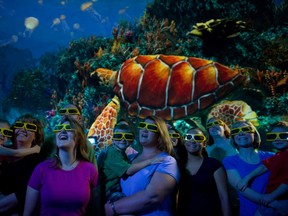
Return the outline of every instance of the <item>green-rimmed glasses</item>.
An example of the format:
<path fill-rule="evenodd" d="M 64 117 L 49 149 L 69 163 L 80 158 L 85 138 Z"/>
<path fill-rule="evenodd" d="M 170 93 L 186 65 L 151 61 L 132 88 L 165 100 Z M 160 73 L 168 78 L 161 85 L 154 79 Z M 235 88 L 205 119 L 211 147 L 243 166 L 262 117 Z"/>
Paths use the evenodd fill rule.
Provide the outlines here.
<path fill-rule="evenodd" d="M 113 136 L 113 140 L 115 140 L 119 141 L 123 139 L 125 139 L 127 141 L 133 141 L 134 139 L 134 134 L 132 133 L 116 132 L 114 132 Z"/>
<path fill-rule="evenodd" d="M 6 128 L 0 128 L 0 131 L 3 136 L 11 138 L 9 137 L 12 137 L 13 134 L 13 130 Z"/>
<path fill-rule="evenodd" d="M 18 122 L 15 122 L 13 127 L 19 129 L 23 128 L 29 131 L 36 132 L 37 130 L 37 125 L 36 125 L 32 123 L 25 122 L 21 122 L 17 121 Z"/>
<path fill-rule="evenodd" d="M 210 122 L 206 124 L 206 128 L 208 129 L 214 126 L 224 126 L 225 123 L 224 122 L 220 120 L 215 120 L 217 121 Z"/>
<path fill-rule="evenodd" d="M 53 131 L 55 133 L 59 132 L 63 130 L 68 131 L 72 131 L 75 129 L 72 129 L 70 124 L 58 124 L 60 125 L 56 125 Z"/>
<path fill-rule="evenodd" d="M 141 129 L 145 129 L 145 128 L 149 131 L 154 132 L 158 132 L 158 128 L 156 124 L 152 124 L 145 122 L 140 122 L 138 127 Z"/>
<path fill-rule="evenodd" d="M 266 133 L 266 140 L 268 141 L 272 141 L 272 142 L 276 140 L 277 139 L 281 140 L 285 140 L 288 141 L 288 132 L 268 132 L 270 133 Z"/>
<path fill-rule="evenodd" d="M 169 133 L 170 138 L 180 138 L 180 134 L 178 133 Z"/>
<path fill-rule="evenodd" d="M 80 113 L 78 109 L 76 108 L 63 108 L 58 111 L 59 115 L 80 115 Z"/>
<path fill-rule="evenodd" d="M 187 141 L 191 141 L 193 140 L 197 142 L 203 142 L 207 139 L 206 138 L 203 134 L 187 134 L 184 136 L 184 140 Z"/>
<path fill-rule="evenodd" d="M 235 128 L 231 129 L 231 135 L 236 135 L 240 133 L 240 132 L 247 133 L 253 133 L 256 131 L 250 126 L 247 126 L 243 127 Z"/>

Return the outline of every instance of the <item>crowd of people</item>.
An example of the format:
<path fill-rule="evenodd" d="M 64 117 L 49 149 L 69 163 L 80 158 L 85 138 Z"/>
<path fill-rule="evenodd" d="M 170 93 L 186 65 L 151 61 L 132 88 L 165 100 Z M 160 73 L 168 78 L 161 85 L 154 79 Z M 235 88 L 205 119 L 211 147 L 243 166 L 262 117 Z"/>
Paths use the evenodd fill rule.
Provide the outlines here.
<path fill-rule="evenodd" d="M 288 122 L 282 121 L 272 125 L 270 130 L 266 135 L 266 142 L 270 142 L 276 152 L 260 151 L 261 137 L 257 129 L 251 122 L 242 120 L 236 121 L 230 128 L 220 119 L 214 118 L 208 119 L 205 126 L 197 122 L 185 131 L 180 131 L 157 116 L 148 116 L 137 124 L 138 132 L 128 121 L 121 119 L 114 127 L 112 144 L 95 157 L 94 147 L 89 141 L 82 123 L 81 110 L 70 103 L 59 110 L 60 119 L 50 135 L 44 134 L 44 127 L 41 121 L 31 114 L 21 115 L 11 126 L 6 119 L 0 119 L 0 215 L 60 215 L 92 215 L 126 215 L 201 216 L 216 215 L 231 216 L 235 215 L 245 216 L 260 215 L 267 216 L 288 215 Z M 131 144 L 137 142 L 139 149 L 131 151 Z"/>

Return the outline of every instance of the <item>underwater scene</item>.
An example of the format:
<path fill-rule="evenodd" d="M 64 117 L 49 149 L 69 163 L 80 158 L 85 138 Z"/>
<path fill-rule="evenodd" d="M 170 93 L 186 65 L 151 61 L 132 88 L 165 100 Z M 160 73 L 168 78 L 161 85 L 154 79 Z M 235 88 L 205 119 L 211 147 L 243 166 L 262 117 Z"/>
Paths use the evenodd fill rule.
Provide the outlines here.
<path fill-rule="evenodd" d="M 118 119 L 126 119 L 135 125 L 146 116 L 157 115 L 176 127 L 182 134 L 192 124 L 196 122 L 205 126 L 207 119 L 214 117 L 220 119 L 230 126 L 237 120 L 249 120 L 259 131 L 263 138 L 260 148 L 264 150 L 273 150 L 270 144 L 265 141 L 265 135 L 271 125 L 278 121 L 288 121 L 288 0 L 204 0 L 133 0 L 94 0 L 90 1 L 70 0 L 59 0 L 55 1 L 41 0 L 16 1 L 0 0 L 0 84 L 1 116 L 12 124 L 18 117 L 26 113 L 32 113 L 44 122 L 46 134 L 50 134 L 60 118 L 59 109 L 67 104 L 74 104 L 81 109 L 83 124 L 89 136 L 96 139 L 95 154 L 111 144 L 113 129 Z"/>

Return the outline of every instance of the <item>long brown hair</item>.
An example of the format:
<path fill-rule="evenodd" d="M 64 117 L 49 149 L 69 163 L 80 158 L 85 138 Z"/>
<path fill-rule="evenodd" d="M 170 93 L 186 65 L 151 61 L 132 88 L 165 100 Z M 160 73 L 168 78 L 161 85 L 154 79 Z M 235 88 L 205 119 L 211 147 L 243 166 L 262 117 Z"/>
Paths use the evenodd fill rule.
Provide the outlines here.
<path fill-rule="evenodd" d="M 89 161 L 88 156 L 88 149 L 87 138 L 86 136 L 83 128 L 78 121 L 68 115 L 61 119 L 60 124 L 64 124 L 63 123 L 68 121 L 72 129 L 74 129 L 74 136 L 76 147 L 75 145 L 76 151 L 76 160 L 80 160 Z M 55 158 L 56 166 L 59 167 L 61 166 L 61 162 L 59 156 L 59 148 L 57 147 Z M 55 138 L 56 140 L 56 136 L 55 134 Z"/>
<path fill-rule="evenodd" d="M 150 119 L 154 121 L 157 126 L 159 130 L 158 143 L 158 149 L 167 153 L 174 156 L 174 152 L 173 147 L 169 134 L 167 126 L 165 121 L 161 118 L 157 116 L 149 116 L 145 119 Z"/>

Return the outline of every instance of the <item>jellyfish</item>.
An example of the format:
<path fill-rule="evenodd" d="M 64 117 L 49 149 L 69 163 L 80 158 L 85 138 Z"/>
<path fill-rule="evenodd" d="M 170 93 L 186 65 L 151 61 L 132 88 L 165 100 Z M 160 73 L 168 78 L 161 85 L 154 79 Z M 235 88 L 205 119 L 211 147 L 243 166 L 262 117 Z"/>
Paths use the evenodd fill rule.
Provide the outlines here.
<path fill-rule="evenodd" d="M 80 28 L 80 24 L 78 23 L 74 23 L 73 26 L 74 29 L 78 30 Z"/>
<path fill-rule="evenodd" d="M 53 24 L 52 22 L 51 28 L 53 28 L 55 26 L 60 24 L 60 22 L 61 22 L 59 18 L 55 18 L 54 20 L 53 18 Z"/>
<path fill-rule="evenodd" d="M 62 28 L 64 32 L 69 30 L 70 28 L 66 20 L 66 16 L 62 14 L 61 16 L 60 14 L 60 19 L 62 26 Z"/>
<path fill-rule="evenodd" d="M 102 20 L 102 18 L 101 14 L 98 13 L 92 6 L 93 6 L 93 2 L 86 2 L 82 4 L 81 5 L 81 11 L 86 12 L 88 12 L 90 15 L 91 16 L 99 22 L 103 21 Z"/>
<path fill-rule="evenodd" d="M 14 35 L 12 35 L 11 38 L 7 39 L 0 40 L 0 47 L 2 47 L 12 43 L 16 43 L 18 40 L 18 36 Z"/>
<path fill-rule="evenodd" d="M 25 19 L 24 24 L 26 28 L 24 32 L 23 31 L 23 35 L 24 37 L 28 36 L 26 37 L 31 37 L 31 35 L 36 27 L 39 25 L 39 20 L 37 18 L 33 17 L 29 17 Z M 29 35 L 26 35 L 27 34 Z"/>
<path fill-rule="evenodd" d="M 131 16 L 126 12 L 129 7 L 130 6 L 126 6 L 126 7 L 119 10 L 118 13 L 120 15 L 124 15 L 128 17 L 130 20 L 131 18 Z"/>

